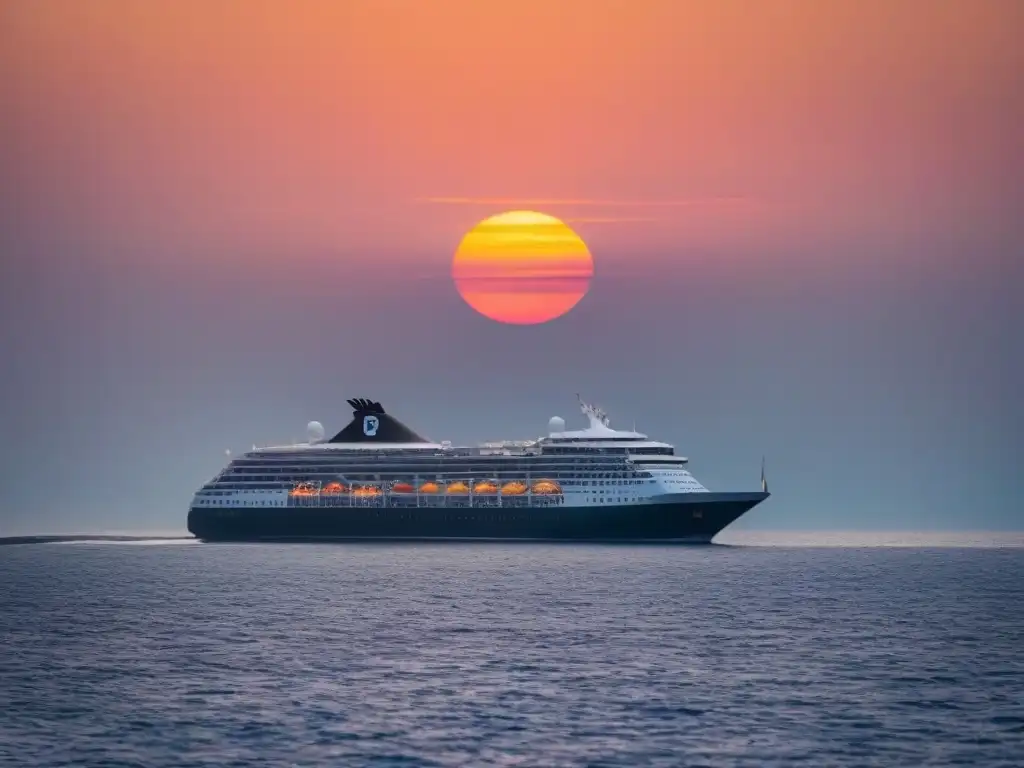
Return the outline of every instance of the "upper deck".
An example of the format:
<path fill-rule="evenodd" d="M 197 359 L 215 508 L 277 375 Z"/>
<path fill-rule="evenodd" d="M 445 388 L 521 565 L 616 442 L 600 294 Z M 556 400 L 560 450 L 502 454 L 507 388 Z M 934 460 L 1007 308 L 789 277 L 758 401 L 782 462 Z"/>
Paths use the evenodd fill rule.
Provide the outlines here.
<path fill-rule="evenodd" d="M 581 410 L 590 422 L 586 429 L 565 431 L 565 421 L 556 416 L 549 421 L 549 434 L 532 440 L 507 440 L 487 441 L 474 446 L 453 446 L 448 440 L 437 443 L 423 438 L 384 412 L 379 403 L 363 400 L 350 400 L 356 410 L 354 420 L 328 443 L 316 440 L 295 445 L 255 448 L 244 456 L 247 460 L 266 461 L 323 460 L 364 463 L 369 456 L 383 464 L 402 459 L 434 457 L 440 459 L 454 459 L 462 457 L 496 457 L 523 458 L 553 456 L 674 456 L 674 448 L 671 444 L 652 440 L 640 432 L 612 429 L 604 411 L 580 401 Z"/>
<path fill-rule="evenodd" d="M 353 399 L 354 420 L 331 440 L 313 439 L 303 444 L 257 448 L 236 458 L 200 491 L 205 503 L 216 503 L 209 498 L 239 493 L 285 492 L 306 502 L 325 488 L 332 504 L 345 496 L 419 497 L 479 491 L 484 496 L 495 493 L 500 497 L 525 495 L 524 503 L 531 503 L 534 488 L 548 488 L 538 494 L 546 499 L 564 499 L 566 493 L 580 495 L 597 504 L 610 493 L 627 500 L 662 491 L 706 491 L 684 468 L 687 458 L 676 456 L 672 444 L 651 440 L 640 432 L 612 429 L 604 412 L 581 402 L 581 409 L 591 423 L 583 430 L 566 430 L 562 418 L 550 419 L 548 435 L 536 439 L 488 441 L 475 446 L 456 446 L 423 438 L 384 412 L 379 403 Z"/>

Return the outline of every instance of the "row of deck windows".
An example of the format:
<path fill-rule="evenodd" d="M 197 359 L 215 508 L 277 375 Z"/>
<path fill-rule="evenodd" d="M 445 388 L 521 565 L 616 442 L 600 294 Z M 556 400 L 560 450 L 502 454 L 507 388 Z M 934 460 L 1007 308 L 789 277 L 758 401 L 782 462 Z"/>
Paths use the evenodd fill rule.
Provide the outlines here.
<path fill-rule="evenodd" d="M 200 505 L 215 506 L 279 507 L 288 506 L 284 500 L 266 500 L 256 501 L 245 499 L 228 499 L 217 504 L 200 502 Z M 641 497 L 591 497 L 590 502 L 594 504 L 606 504 L 637 502 Z M 338 508 L 352 509 L 367 508 L 358 506 Z M 408 518 L 412 516 L 396 514 L 397 517 Z M 466 517 L 455 517 L 454 519 L 471 519 Z M 388 507 L 389 511 L 400 508 Z"/>
<path fill-rule="evenodd" d="M 220 478 L 235 477 L 275 479 L 279 475 L 334 474 L 405 477 L 416 475 L 423 477 L 460 477 L 471 476 L 516 479 L 528 472 L 534 476 L 542 476 L 570 480 L 581 478 L 586 479 L 597 479 L 651 477 L 651 473 L 646 471 L 623 471 L 620 466 L 617 471 L 551 471 L 547 468 L 533 468 L 523 471 L 508 469 L 497 470 L 484 467 L 450 468 L 445 471 L 404 471 L 398 468 L 390 468 L 382 470 L 378 468 L 361 469 L 357 467 L 335 466 L 309 466 L 288 468 L 244 467 L 229 467 L 220 474 Z"/>
<path fill-rule="evenodd" d="M 237 489 L 268 490 L 290 489 L 295 482 L 316 482 L 305 475 L 300 478 L 296 478 L 292 480 L 273 482 L 271 478 L 252 477 L 248 478 L 222 478 L 207 485 L 205 489 L 220 489 L 224 490 Z M 565 489 L 570 489 L 628 485 L 641 485 L 654 482 L 654 479 L 631 479 L 580 481 L 564 481 L 559 478 L 554 478 L 559 480 Z M 345 478 L 355 482 L 380 482 L 374 479 L 362 480 L 356 478 Z"/>

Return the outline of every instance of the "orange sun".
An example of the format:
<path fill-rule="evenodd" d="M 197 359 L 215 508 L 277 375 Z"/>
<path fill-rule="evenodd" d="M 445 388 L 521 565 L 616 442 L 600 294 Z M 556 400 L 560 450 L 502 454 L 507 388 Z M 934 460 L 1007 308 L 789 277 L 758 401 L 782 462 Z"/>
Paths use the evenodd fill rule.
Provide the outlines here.
<path fill-rule="evenodd" d="M 452 272 L 457 290 L 468 305 L 481 314 L 496 321 L 515 324 L 538 324 L 557 318 L 572 309 L 586 294 L 593 274 L 593 259 L 583 240 L 561 220 L 545 214 L 529 211 L 512 211 L 490 217 L 479 223 L 464 236 L 454 256 Z"/>

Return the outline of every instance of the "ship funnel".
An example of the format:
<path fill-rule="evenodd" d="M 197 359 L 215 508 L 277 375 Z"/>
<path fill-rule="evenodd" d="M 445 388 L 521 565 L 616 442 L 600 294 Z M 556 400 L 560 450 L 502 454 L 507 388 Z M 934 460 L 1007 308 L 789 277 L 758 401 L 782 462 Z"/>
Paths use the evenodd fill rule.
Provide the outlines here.
<path fill-rule="evenodd" d="M 419 443 L 428 444 L 432 442 L 418 434 L 387 413 L 379 402 L 361 398 L 357 398 L 346 401 L 353 409 L 353 420 L 328 442 L 333 443 Z"/>

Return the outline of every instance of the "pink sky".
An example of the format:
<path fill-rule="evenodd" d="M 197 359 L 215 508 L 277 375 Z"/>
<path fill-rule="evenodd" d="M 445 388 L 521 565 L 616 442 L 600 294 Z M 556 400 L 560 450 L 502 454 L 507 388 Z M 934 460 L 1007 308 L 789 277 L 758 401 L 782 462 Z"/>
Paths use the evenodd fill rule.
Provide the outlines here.
<path fill-rule="evenodd" d="M 976 0 L 0 0 L 0 421 L 10 438 L 0 452 L 13 494 L 0 513 L 0 531 L 175 528 L 192 490 L 221 468 L 225 450 L 300 436 L 311 418 L 338 429 L 348 419 L 344 397 L 372 396 L 428 436 L 456 441 L 536 436 L 552 414 L 572 418 L 577 391 L 691 456 L 709 488 L 755 488 L 764 453 L 778 494 L 760 520 L 789 527 L 1019 527 L 1021 275 L 1021 150 L 1024 1 Z M 588 294 L 564 317 L 534 327 L 495 323 L 469 309 L 451 282 L 452 255 L 470 226 L 502 210 L 526 208 L 562 217 L 583 237 L 595 261 Z"/>
<path fill-rule="evenodd" d="M 572 220 L 605 268 L 638 269 L 691 247 L 785 252 L 793 238 L 831 244 L 853 236 L 886 239 L 941 237 L 943 231 L 993 231 L 1007 223 L 1012 197 L 1015 118 L 1019 126 L 1020 4 L 1013 2 L 890 2 L 607 0 L 598 7 L 590 0 L 303 2 L 192 0 L 174 2 L 36 0 L 4 5 L 0 36 L 0 85 L 6 169 L 22 182 L 17 202 L 24 214 L 47 218 L 113 257 L 144 259 L 137 246 L 156 237 L 175 242 L 175 259 L 213 250 L 228 261 L 269 242 L 289 249 L 298 261 L 326 251 L 352 262 L 413 258 L 433 269 L 449 259 L 463 233 L 477 221 L 523 200 L 541 201 L 540 209 Z"/>

